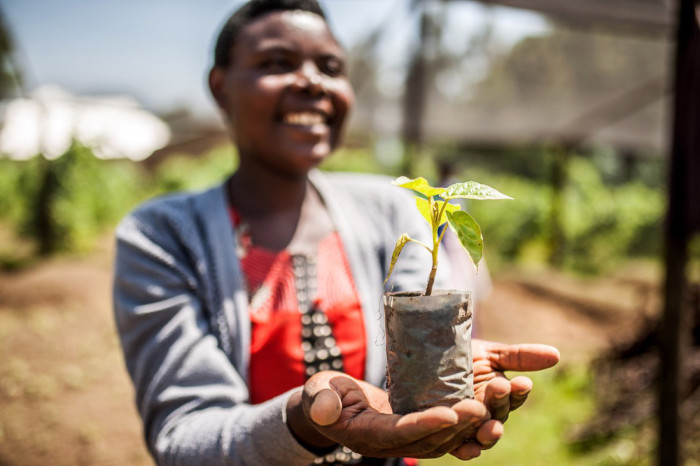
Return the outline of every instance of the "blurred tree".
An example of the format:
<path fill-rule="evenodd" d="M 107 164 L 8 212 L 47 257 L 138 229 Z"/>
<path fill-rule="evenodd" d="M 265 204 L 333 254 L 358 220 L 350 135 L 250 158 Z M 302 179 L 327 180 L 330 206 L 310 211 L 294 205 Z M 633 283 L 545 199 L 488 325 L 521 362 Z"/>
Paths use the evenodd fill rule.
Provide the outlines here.
<path fill-rule="evenodd" d="M 38 180 L 24 196 L 27 207 L 22 233 L 37 240 L 37 251 L 41 256 L 67 251 L 83 251 L 89 248 L 102 230 L 113 224 L 148 193 L 149 185 L 141 179 L 143 175 L 132 162 L 124 160 L 103 161 L 95 157 L 92 150 L 75 140 L 66 153 L 53 161 L 40 156 L 32 159 L 33 167 L 27 167 Z M 25 164 L 29 162 L 16 162 Z"/>
<path fill-rule="evenodd" d="M 403 110 L 403 136 L 405 149 L 402 172 L 409 176 L 413 176 L 415 160 L 420 154 L 424 138 L 424 116 L 426 108 L 426 100 L 430 82 L 432 82 L 434 74 L 433 60 L 437 53 L 441 31 L 441 26 L 445 22 L 440 20 L 440 16 L 444 10 L 440 2 L 436 0 L 429 0 L 425 1 L 413 0 L 411 9 L 419 16 L 418 27 L 418 34 L 419 40 L 410 58 L 404 91 Z"/>
<path fill-rule="evenodd" d="M 17 63 L 14 53 L 15 47 L 14 40 L 10 30 L 5 20 L 5 16 L 0 8 L 0 99 L 5 99 L 14 95 L 21 91 L 22 75 L 20 68 Z"/>

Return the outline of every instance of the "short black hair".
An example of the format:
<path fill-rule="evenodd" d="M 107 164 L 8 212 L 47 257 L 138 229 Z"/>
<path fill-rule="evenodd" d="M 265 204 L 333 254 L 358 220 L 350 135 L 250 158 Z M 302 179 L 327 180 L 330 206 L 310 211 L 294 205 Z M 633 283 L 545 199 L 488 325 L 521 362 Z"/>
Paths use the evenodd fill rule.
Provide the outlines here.
<path fill-rule="evenodd" d="M 251 0 L 242 6 L 231 15 L 220 31 L 216 44 L 214 52 L 214 66 L 226 68 L 231 64 L 231 51 L 241 30 L 256 19 L 268 13 L 278 11 L 299 10 L 309 12 L 318 15 L 326 21 L 326 17 L 317 0 Z"/>

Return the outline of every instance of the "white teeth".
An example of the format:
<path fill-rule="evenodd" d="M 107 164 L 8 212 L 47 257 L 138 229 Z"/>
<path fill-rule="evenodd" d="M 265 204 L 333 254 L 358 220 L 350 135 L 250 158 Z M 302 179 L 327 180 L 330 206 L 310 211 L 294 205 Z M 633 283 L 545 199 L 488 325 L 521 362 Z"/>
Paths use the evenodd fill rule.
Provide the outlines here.
<path fill-rule="evenodd" d="M 298 125 L 310 126 L 325 123 L 325 117 L 319 113 L 313 112 L 300 112 L 298 113 L 289 113 L 284 115 L 284 122 L 289 124 Z"/>

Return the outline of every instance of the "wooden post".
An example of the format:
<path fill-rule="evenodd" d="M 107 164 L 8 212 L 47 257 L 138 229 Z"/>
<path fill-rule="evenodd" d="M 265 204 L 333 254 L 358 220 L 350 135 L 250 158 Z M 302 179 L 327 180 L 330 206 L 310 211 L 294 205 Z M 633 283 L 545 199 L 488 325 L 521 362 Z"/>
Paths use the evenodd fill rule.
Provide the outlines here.
<path fill-rule="evenodd" d="M 420 9 L 419 34 L 419 41 L 410 62 L 404 90 L 403 107 L 403 132 L 404 150 L 402 166 L 402 173 L 409 177 L 413 177 L 414 164 L 420 153 L 423 140 L 423 123 L 426 106 L 426 95 L 428 91 L 428 76 L 426 52 L 430 32 L 429 27 L 429 18 L 424 2 L 416 0 L 413 3 L 413 8 Z"/>
<path fill-rule="evenodd" d="M 669 183 L 669 207 L 667 212 L 665 257 L 666 265 L 664 308 L 660 332 L 659 390 L 658 417 L 659 438 L 657 464 L 665 466 L 674 466 L 682 464 L 681 423 L 679 406 L 686 388 L 683 377 L 683 351 L 688 339 L 687 310 L 687 294 L 686 268 L 688 257 L 688 242 L 692 231 L 700 228 L 698 211 L 698 184 L 700 180 L 700 32 L 696 10 L 697 0 L 679 0 L 677 45 L 675 69 L 672 146 Z"/>
<path fill-rule="evenodd" d="M 419 14 L 418 31 L 419 42 L 411 57 L 404 90 L 403 109 L 403 126 L 402 131 L 405 148 L 402 169 L 403 174 L 412 177 L 416 161 L 421 155 L 424 139 L 424 122 L 427 105 L 427 98 L 430 90 L 433 73 L 431 69 L 432 61 L 438 54 L 440 35 L 440 24 L 444 23 L 443 19 L 439 17 L 443 11 L 442 0 L 413 0 L 412 9 Z"/>
<path fill-rule="evenodd" d="M 564 229 L 565 193 L 569 175 L 569 166 L 572 149 L 566 144 L 551 147 L 551 174 L 550 176 L 551 188 L 550 230 L 549 235 L 549 263 L 553 268 L 562 268 L 564 260 L 566 239 Z"/>

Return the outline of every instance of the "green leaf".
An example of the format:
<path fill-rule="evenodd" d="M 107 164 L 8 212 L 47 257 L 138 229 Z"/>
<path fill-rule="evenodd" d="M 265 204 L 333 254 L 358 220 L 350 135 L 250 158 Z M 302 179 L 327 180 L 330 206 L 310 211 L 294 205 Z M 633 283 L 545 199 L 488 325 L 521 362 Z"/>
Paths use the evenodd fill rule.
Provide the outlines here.
<path fill-rule="evenodd" d="M 432 226 L 432 217 L 437 214 L 430 211 L 430 204 L 427 200 L 420 198 L 416 198 L 416 204 L 417 208 L 425 220 Z M 437 226 L 444 224 L 447 220 L 446 216 L 446 212 L 452 212 L 456 211 L 460 209 L 459 205 L 451 204 L 448 203 L 438 223 L 437 222 Z M 438 213 L 442 208 L 444 202 L 442 201 L 433 201 Z"/>
<path fill-rule="evenodd" d="M 511 199 L 511 197 L 506 195 L 491 187 L 474 181 L 468 181 L 466 182 L 453 184 L 446 188 L 443 198 L 448 200 L 451 199 L 464 198 L 484 200 Z"/>
<path fill-rule="evenodd" d="M 410 179 L 404 176 L 401 176 L 393 181 L 392 184 L 411 190 L 420 197 L 426 199 L 436 195 L 440 195 L 445 192 L 445 188 L 435 188 L 430 185 L 425 178 L 421 177 L 414 179 Z"/>
<path fill-rule="evenodd" d="M 400 253 L 407 242 L 411 241 L 411 239 L 408 235 L 404 233 L 399 238 L 395 246 L 392 256 L 389 270 L 384 282 L 385 285 L 390 277 L 392 273 Z"/>
<path fill-rule="evenodd" d="M 420 197 L 416 197 L 416 206 L 418 210 L 421 214 L 423 218 L 427 221 L 429 225 L 432 225 L 432 214 L 430 210 L 430 205 L 429 201 L 425 199 Z"/>
<path fill-rule="evenodd" d="M 457 236 L 462 246 L 468 252 L 477 272 L 478 266 L 483 254 L 483 239 L 480 227 L 471 215 L 464 211 L 459 210 L 447 213 L 448 223 L 451 229 Z"/>
<path fill-rule="evenodd" d="M 457 204 L 447 203 L 445 210 L 441 219 L 440 224 L 441 225 L 447 221 L 446 214 L 449 213 L 453 213 L 460 210 L 460 206 Z M 439 201 L 435 203 L 438 204 L 439 208 L 442 208 L 443 201 Z"/>

